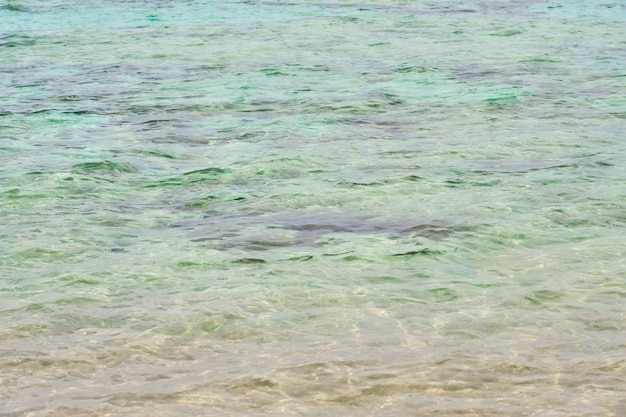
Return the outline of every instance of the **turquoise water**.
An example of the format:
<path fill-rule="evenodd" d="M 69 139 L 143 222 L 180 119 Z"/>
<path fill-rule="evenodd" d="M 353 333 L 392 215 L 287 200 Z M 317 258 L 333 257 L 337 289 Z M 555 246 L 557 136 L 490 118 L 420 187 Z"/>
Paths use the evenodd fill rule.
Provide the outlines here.
<path fill-rule="evenodd" d="M 623 416 L 626 412 L 626 171 L 626 7 L 618 1 L 471 1 L 152 1 L 4 0 L 0 8 L 0 416 L 367 416 Z"/>

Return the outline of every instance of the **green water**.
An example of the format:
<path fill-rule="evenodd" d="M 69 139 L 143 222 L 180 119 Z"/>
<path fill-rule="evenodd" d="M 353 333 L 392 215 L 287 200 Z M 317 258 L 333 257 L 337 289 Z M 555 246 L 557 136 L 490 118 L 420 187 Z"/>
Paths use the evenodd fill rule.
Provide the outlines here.
<path fill-rule="evenodd" d="M 626 147 L 626 7 L 603 1 L 317 1 L 1 1 L 0 3 L 0 416 L 340 416 L 623 416 L 626 412 L 624 377 L 626 361 Z"/>

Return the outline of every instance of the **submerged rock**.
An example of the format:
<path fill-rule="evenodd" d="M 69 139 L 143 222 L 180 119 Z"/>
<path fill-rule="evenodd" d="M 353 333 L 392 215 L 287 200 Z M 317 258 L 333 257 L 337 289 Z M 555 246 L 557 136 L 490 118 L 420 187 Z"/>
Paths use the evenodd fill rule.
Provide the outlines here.
<path fill-rule="evenodd" d="M 426 221 L 419 219 L 397 219 L 391 220 L 365 216 L 354 215 L 328 210 L 319 210 L 307 212 L 286 212 L 265 214 L 257 216 L 217 217 L 176 225 L 190 229 L 193 241 L 202 243 L 216 249 L 224 249 L 230 247 L 245 247 L 249 250 L 257 250 L 261 251 L 279 247 L 298 246 L 319 246 L 333 236 L 340 235 L 345 241 L 351 235 L 376 235 L 395 240 L 420 237 L 435 241 L 441 241 L 458 232 L 469 230 L 468 226 L 447 223 L 442 221 Z"/>

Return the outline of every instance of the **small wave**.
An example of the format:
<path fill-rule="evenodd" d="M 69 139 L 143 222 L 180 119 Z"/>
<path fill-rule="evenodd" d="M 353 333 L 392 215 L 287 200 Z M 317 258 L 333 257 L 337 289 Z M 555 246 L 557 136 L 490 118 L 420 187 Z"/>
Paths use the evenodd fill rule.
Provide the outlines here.
<path fill-rule="evenodd" d="M 5 10 L 17 12 L 24 12 L 31 13 L 32 11 L 33 10 L 23 6 L 12 4 L 5 4 L 7 5 L 0 6 L 0 10 Z"/>
<path fill-rule="evenodd" d="M 37 42 L 35 39 L 28 36 L 12 34 L 6 36 L 0 37 L 0 47 L 5 47 L 9 48 L 11 47 L 28 46 L 33 45 Z"/>

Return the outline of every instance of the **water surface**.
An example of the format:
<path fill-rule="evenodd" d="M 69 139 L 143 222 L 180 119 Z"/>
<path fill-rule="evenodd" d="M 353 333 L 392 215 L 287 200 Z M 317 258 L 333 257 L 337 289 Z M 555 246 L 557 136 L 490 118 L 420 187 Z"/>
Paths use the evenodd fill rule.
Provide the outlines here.
<path fill-rule="evenodd" d="M 359 415 L 620 416 L 626 413 L 624 378 L 626 336 L 626 185 L 624 135 L 626 124 L 626 7 L 605 1 L 339 1 L 25 1 L 0 2 L 0 347 L 0 416 Z"/>

